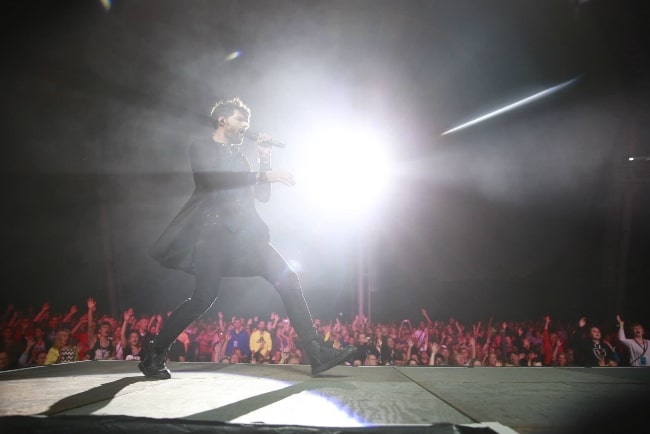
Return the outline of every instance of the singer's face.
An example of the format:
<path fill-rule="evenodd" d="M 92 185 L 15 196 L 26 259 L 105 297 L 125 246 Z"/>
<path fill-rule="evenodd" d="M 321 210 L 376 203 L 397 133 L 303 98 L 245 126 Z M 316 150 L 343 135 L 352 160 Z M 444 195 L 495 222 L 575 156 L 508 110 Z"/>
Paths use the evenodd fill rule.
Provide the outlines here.
<path fill-rule="evenodd" d="M 230 144 L 239 144 L 242 142 L 245 133 L 249 126 L 249 120 L 247 115 L 236 109 L 233 114 L 225 119 L 224 132 L 224 136 Z"/>

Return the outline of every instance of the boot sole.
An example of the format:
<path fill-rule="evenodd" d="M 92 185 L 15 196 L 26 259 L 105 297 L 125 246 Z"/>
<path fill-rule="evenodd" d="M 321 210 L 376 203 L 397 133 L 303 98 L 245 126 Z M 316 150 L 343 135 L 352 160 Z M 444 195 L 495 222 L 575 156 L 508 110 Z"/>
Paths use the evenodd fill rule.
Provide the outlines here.
<path fill-rule="evenodd" d="M 317 367 L 312 366 L 311 373 L 312 375 L 316 375 L 321 373 L 334 367 L 345 361 L 348 357 L 354 353 L 355 349 L 354 347 L 347 347 L 341 352 L 339 356 L 326 363 L 316 366 Z"/>

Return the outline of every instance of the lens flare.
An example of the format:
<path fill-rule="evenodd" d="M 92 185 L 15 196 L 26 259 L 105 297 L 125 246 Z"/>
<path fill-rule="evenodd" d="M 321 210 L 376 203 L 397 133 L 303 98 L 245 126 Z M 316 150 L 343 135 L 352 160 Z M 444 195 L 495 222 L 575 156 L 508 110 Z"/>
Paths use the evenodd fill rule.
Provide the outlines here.
<path fill-rule="evenodd" d="M 227 61 L 231 61 L 240 57 L 241 56 L 241 52 L 239 51 L 234 51 L 226 56 L 225 60 Z"/>
<path fill-rule="evenodd" d="M 100 3 L 106 12 L 110 10 L 112 5 L 112 1 L 110 0 L 100 0 Z"/>

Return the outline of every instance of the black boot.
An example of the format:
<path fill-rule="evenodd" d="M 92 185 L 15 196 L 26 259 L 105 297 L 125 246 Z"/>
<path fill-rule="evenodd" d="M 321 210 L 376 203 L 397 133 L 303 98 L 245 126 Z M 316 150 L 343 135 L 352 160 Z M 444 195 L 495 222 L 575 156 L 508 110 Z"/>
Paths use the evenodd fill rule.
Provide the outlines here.
<path fill-rule="evenodd" d="M 138 366 L 145 376 L 149 378 L 162 379 L 167 379 L 171 378 L 171 374 L 166 365 L 167 355 L 168 349 L 181 332 L 191 323 L 198 318 L 210 306 L 209 302 L 205 308 L 204 302 L 199 298 L 189 298 L 176 308 L 156 337 L 148 343 L 147 352 L 144 359 L 140 362 Z"/>
<path fill-rule="evenodd" d="M 156 379 L 171 379 L 171 374 L 166 365 L 167 353 L 167 349 L 154 348 L 154 341 L 149 342 L 149 348 L 143 360 L 138 365 L 138 367 L 146 377 Z"/>
<path fill-rule="evenodd" d="M 326 343 L 317 335 L 308 341 L 301 340 L 301 344 L 303 349 L 308 355 L 311 365 L 311 371 L 312 375 L 316 375 L 344 362 L 357 350 L 352 346 L 336 349 Z"/>
<path fill-rule="evenodd" d="M 296 276 L 292 276 L 294 280 L 288 284 L 288 288 L 283 288 L 280 292 L 285 308 L 293 326 L 300 339 L 301 345 L 303 350 L 307 355 L 311 364 L 311 371 L 312 375 L 316 375 L 344 362 L 356 351 L 355 347 L 349 346 L 338 350 L 324 342 L 322 338 L 314 327 L 311 315 Z"/>

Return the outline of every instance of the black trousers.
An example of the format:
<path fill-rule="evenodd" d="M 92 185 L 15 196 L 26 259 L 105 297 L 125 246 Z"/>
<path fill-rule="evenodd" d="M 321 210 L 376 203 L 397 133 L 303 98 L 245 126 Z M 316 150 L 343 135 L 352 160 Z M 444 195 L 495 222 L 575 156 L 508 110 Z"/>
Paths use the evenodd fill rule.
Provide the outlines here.
<path fill-rule="evenodd" d="M 168 348 L 183 330 L 212 306 L 217 298 L 222 277 L 240 277 L 261 276 L 274 286 L 281 298 L 294 328 L 301 339 L 312 339 L 317 337 L 307 303 L 304 298 L 297 273 L 291 269 L 287 262 L 271 244 L 256 231 L 244 227 L 236 232 L 232 232 L 218 222 L 205 224 L 200 239 L 195 248 L 195 289 L 191 297 L 181 304 L 170 316 L 154 340 L 154 348 L 161 351 Z"/>

